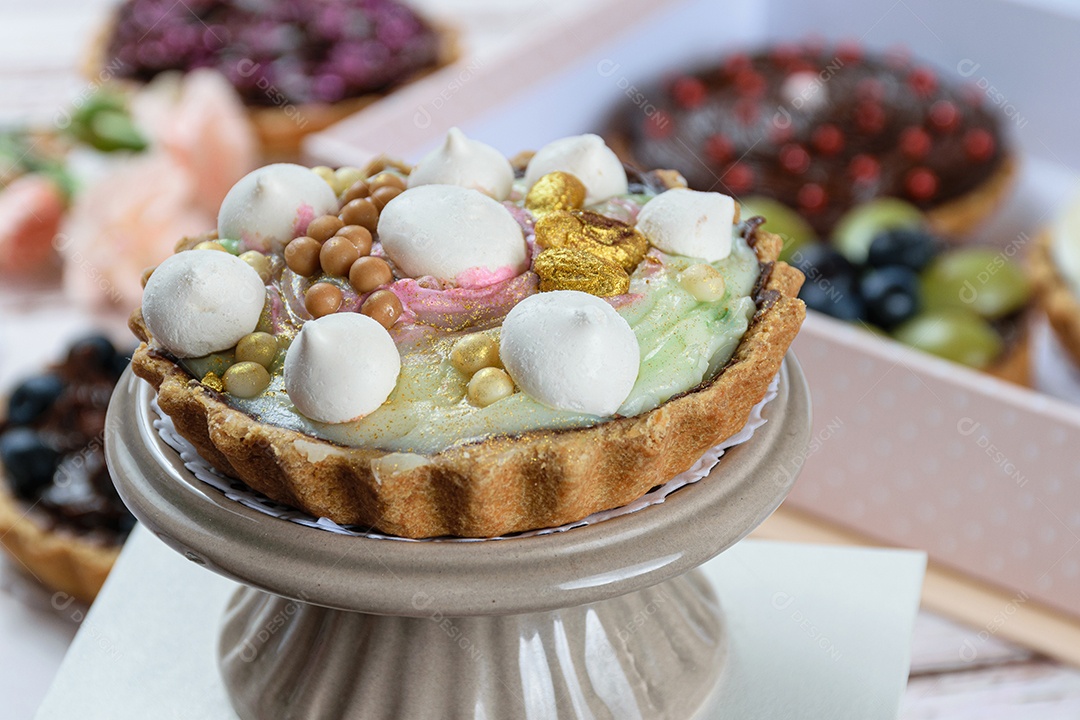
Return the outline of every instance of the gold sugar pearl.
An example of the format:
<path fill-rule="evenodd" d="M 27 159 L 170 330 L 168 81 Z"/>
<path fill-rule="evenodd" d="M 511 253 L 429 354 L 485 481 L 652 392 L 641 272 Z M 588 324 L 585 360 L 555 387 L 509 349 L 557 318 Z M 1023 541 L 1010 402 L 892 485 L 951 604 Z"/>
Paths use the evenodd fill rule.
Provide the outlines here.
<path fill-rule="evenodd" d="M 575 290 L 589 293 L 601 297 L 606 297 L 624 294 L 629 291 L 629 276 L 623 268 L 586 251 L 568 247 L 544 250 L 535 258 L 533 270 L 540 276 L 540 291 L 545 292 L 559 290 Z"/>
<path fill-rule="evenodd" d="M 228 369 L 222 378 L 222 382 L 226 392 L 241 398 L 252 398 L 262 393 L 270 384 L 270 374 L 264 366 L 255 362 L 239 362 Z"/>
<path fill-rule="evenodd" d="M 306 235 L 321 243 L 325 242 L 344 226 L 343 221 L 335 215 L 323 215 L 312 220 L 309 224 L 306 233 Z"/>
<path fill-rule="evenodd" d="M 216 241 L 210 240 L 200 242 L 194 246 L 193 250 L 207 250 L 227 252 L 226 248 Z"/>
<path fill-rule="evenodd" d="M 370 197 L 370 201 L 381 211 L 384 206 L 404 191 L 396 186 L 385 185 L 374 189 Z"/>
<path fill-rule="evenodd" d="M 355 245 L 346 237 L 333 236 L 323 244 L 320 251 L 319 260 L 323 271 L 333 276 L 348 276 L 351 266 L 359 257 L 359 253 Z"/>
<path fill-rule="evenodd" d="M 648 241 L 640 231 L 630 225 L 591 211 L 552 211 L 542 216 L 535 224 L 536 244 L 543 248 L 573 248 L 586 251 L 604 260 L 617 265 L 630 272 L 643 260 L 648 250 Z"/>
<path fill-rule="evenodd" d="M 485 367 L 477 371 L 470 380 L 467 386 L 467 398 L 472 405 L 483 408 L 512 395 L 514 391 L 514 383 L 508 373 L 503 369 L 492 367 Z"/>
<path fill-rule="evenodd" d="M 499 345 L 491 336 L 484 333 L 474 333 L 460 338 L 452 347 L 449 357 L 450 362 L 454 368 L 466 375 L 472 375 L 485 367 L 496 367 L 500 366 Z"/>
<path fill-rule="evenodd" d="M 376 175 L 368 179 L 367 182 L 373 193 L 377 189 L 385 187 L 392 187 L 404 191 L 407 187 L 407 182 L 403 177 L 395 173 L 387 172 L 381 172 Z"/>
<path fill-rule="evenodd" d="M 394 293 L 388 290 L 378 290 L 370 295 L 361 307 L 361 313 L 373 318 L 388 329 L 394 325 L 400 317 L 403 309 L 401 302 Z"/>
<path fill-rule="evenodd" d="M 322 247 L 320 243 L 314 239 L 306 236 L 301 236 L 289 242 L 284 251 L 284 257 L 287 267 L 294 272 L 302 276 L 308 277 L 318 274 L 320 270 L 320 256 Z"/>
<path fill-rule="evenodd" d="M 392 271 L 388 263 L 381 258 L 366 256 L 357 259 L 349 269 L 348 274 L 350 284 L 357 292 L 362 294 L 370 292 L 393 281 Z"/>
<path fill-rule="evenodd" d="M 313 284 L 307 291 L 305 295 L 305 306 L 308 312 L 316 319 L 337 312 L 341 307 L 343 300 L 343 290 L 332 284 L 323 282 Z"/>
<path fill-rule="evenodd" d="M 365 228 L 359 225 L 346 225 L 337 231 L 337 236 L 348 238 L 357 249 L 360 256 L 365 256 L 370 254 L 373 243 L 373 238 L 371 232 Z"/>
<path fill-rule="evenodd" d="M 370 194 L 371 189 L 366 180 L 361 178 L 348 187 L 342 195 L 343 202 L 347 204 L 353 200 L 367 198 Z"/>
<path fill-rule="evenodd" d="M 580 209 L 584 205 L 586 194 L 586 189 L 582 182 L 574 175 L 560 171 L 556 171 L 543 176 L 534 184 L 527 194 L 525 200 L 525 207 L 535 215 L 539 215 L 559 210 Z"/>
<path fill-rule="evenodd" d="M 255 362 L 269 369 L 273 365 L 278 353 L 278 343 L 276 338 L 271 334 L 263 332 L 255 332 L 241 338 L 236 347 L 235 355 L 237 362 Z"/>
<path fill-rule="evenodd" d="M 311 168 L 311 171 L 325 181 L 333 190 L 335 187 L 335 171 L 331 168 L 327 166 L 316 166 Z"/>
<path fill-rule="evenodd" d="M 270 280 L 271 272 L 271 267 L 269 258 L 261 252 L 251 250 L 240 254 L 239 258 L 245 262 L 257 272 L 261 280 L 266 283 Z"/>
<path fill-rule="evenodd" d="M 141 285 L 144 289 L 151 276 L 156 269 L 156 266 L 152 266 L 145 269 L 142 274 L 140 280 Z"/>
<path fill-rule="evenodd" d="M 713 302 L 721 299 L 725 295 L 726 285 L 723 275 L 711 265 L 701 263 L 690 266 L 678 275 L 679 284 L 699 302 Z"/>
<path fill-rule="evenodd" d="M 740 223 L 741 213 L 741 206 L 737 199 L 734 203 L 733 225 Z"/>
<path fill-rule="evenodd" d="M 342 209 L 339 218 L 347 225 L 360 225 L 372 233 L 376 232 L 379 216 L 379 208 L 368 199 L 356 199 L 347 203 Z"/>
<path fill-rule="evenodd" d="M 334 181 L 332 185 L 336 193 L 340 195 L 350 188 L 354 184 L 358 181 L 364 179 L 364 172 L 358 168 L 349 166 L 345 166 L 337 169 L 334 173 Z"/>

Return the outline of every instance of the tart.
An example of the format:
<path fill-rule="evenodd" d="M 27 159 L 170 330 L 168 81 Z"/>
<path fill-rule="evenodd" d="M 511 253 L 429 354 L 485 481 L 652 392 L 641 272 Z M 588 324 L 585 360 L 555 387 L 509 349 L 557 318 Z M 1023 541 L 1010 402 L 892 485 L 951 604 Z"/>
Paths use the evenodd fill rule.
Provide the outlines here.
<path fill-rule="evenodd" d="M 94 599 L 135 522 L 114 489 L 103 455 L 104 416 L 117 378 L 127 366 L 127 358 L 118 353 L 106 338 L 94 336 L 73 343 L 65 360 L 43 374 L 26 379 L 11 393 L 6 420 L 0 421 L 0 544 L 26 571 L 47 586 L 88 603 Z"/>
<path fill-rule="evenodd" d="M 771 212 L 766 227 L 787 238 L 786 245 L 790 261 L 809 278 L 799 293 L 809 308 L 846 321 L 859 323 L 911 346 L 1019 384 L 1029 384 L 1028 319 L 1033 292 L 1021 266 L 1012 259 L 1015 247 L 1000 250 L 984 246 L 954 246 L 931 229 L 928 219 L 909 205 L 890 199 L 869 202 L 842 216 L 831 242 L 791 241 L 806 235 L 791 231 L 791 209 L 754 201 L 743 207 L 768 208 Z M 782 222 L 774 228 L 774 218 Z"/>
<path fill-rule="evenodd" d="M 1014 177 L 1014 162 L 1006 146 L 997 115 L 980 89 L 951 87 L 946 75 L 899 53 L 875 55 L 852 43 L 831 47 L 806 43 L 776 45 L 752 54 L 735 53 L 714 64 L 641 90 L 649 104 L 645 113 L 639 103 L 619 109 L 608 134 L 615 148 L 629 161 L 648 167 L 671 167 L 684 174 L 693 189 L 719 189 L 739 196 L 765 195 L 798 210 L 821 238 L 829 237 L 841 216 L 853 207 L 876 197 L 898 197 L 926 212 L 936 230 L 950 237 L 960 237 L 996 209 Z"/>
<path fill-rule="evenodd" d="M 263 5 L 225 0 L 205 0 L 195 3 L 164 3 L 153 0 L 128 0 L 116 10 L 112 23 L 94 47 L 88 63 L 94 77 L 104 70 L 110 76 L 146 83 L 162 72 L 211 68 L 219 71 L 231 82 L 244 101 L 267 156 L 295 155 L 303 137 L 337 122 L 383 96 L 387 92 L 457 59 L 455 33 L 437 28 L 396 0 L 322 0 L 310 3 L 288 2 Z"/>
<path fill-rule="evenodd" d="M 275 500 L 332 520 L 411 538 L 440 536 L 487 537 L 563 524 L 625 504 L 686 470 L 706 451 L 737 432 L 764 395 L 804 317 L 800 272 L 777 259 L 782 241 L 761 228 L 761 218 L 740 218 L 737 203 L 728 196 L 685 189 L 677 172 L 629 172 L 597 135 L 563 138 L 512 164 L 495 149 L 452 130 L 445 143 L 413 168 L 381 161 L 361 171 L 341 168 L 330 181 L 354 171 L 359 178 L 339 196 L 314 171 L 294 165 L 268 165 L 237 184 L 221 206 L 217 233 L 180 242 L 178 253 L 154 269 L 130 325 L 143 342 L 133 357 L 133 372 L 156 387 L 159 406 L 208 462 Z"/>
<path fill-rule="evenodd" d="M 1080 365 L 1080 235 L 1077 231 L 1080 226 L 1080 203 L 1075 203 L 1051 226 L 1039 233 L 1029 258 L 1029 271 L 1039 307 L 1045 314 L 1057 338 L 1076 363 Z"/>

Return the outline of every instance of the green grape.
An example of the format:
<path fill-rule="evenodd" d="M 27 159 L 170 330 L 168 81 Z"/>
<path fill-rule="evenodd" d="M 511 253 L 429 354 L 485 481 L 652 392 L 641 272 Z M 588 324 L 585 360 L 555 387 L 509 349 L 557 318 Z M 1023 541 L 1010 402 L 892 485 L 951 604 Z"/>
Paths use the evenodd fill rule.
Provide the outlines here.
<path fill-rule="evenodd" d="M 854 264 L 861 264 L 866 262 L 870 244 L 877 235 L 884 231 L 904 227 L 918 228 L 924 224 L 924 217 L 918 209 L 906 202 L 896 198 L 883 197 L 866 202 L 851 209 L 842 216 L 834 228 L 832 242 L 835 248 Z"/>
<path fill-rule="evenodd" d="M 929 309 L 958 308 L 967 309 L 985 318 L 993 320 L 1007 316 L 1024 306 L 1030 297 L 1030 287 L 1024 274 L 1018 266 L 999 252 L 989 248 L 970 248 L 951 251 L 937 257 L 923 272 L 921 278 L 921 293 L 925 307 Z"/>
<path fill-rule="evenodd" d="M 961 309 L 944 309 L 925 312 L 907 321 L 894 330 L 893 337 L 899 341 L 926 352 L 979 369 L 987 368 L 1003 351 L 1003 340 L 988 322 L 969 310 Z"/>
<path fill-rule="evenodd" d="M 745 219 L 756 216 L 765 218 L 764 229 L 780 236 L 783 241 L 783 248 L 780 255 L 781 260 L 788 261 L 797 249 L 816 239 L 815 232 L 802 216 L 792 209 L 777 200 L 762 196 L 752 196 L 739 199 L 740 207 L 740 218 Z"/>

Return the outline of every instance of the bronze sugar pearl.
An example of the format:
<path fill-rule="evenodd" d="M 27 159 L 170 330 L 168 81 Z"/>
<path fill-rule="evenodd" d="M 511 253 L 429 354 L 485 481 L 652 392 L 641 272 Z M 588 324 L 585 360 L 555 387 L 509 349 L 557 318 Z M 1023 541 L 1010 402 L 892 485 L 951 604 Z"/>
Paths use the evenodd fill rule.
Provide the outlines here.
<path fill-rule="evenodd" d="M 342 194 L 342 199 L 345 204 L 357 199 L 367 198 L 370 194 L 371 189 L 367 182 L 361 179 L 355 182 Z"/>
<path fill-rule="evenodd" d="M 305 306 L 309 313 L 316 319 L 336 312 L 340 309 L 343 301 L 343 293 L 341 289 L 331 283 L 314 283 L 305 294 Z"/>
<path fill-rule="evenodd" d="M 384 208 L 386 204 L 403 192 L 403 190 L 399 188 L 391 186 L 385 186 L 377 188 L 373 191 L 370 200 L 380 211 Z"/>
<path fill-rule="evenodd" d="M 359 253 L 357 249 L 349 239 L 344 237 L 333 236 L 322 245 L 319 258 L 323 271 L 334 276 L 345 276 L 349 274 L 351 266 L 359 259 Z"/>
<path fill-rule="evenodd" d="M 348 273 L 350 285 L 360 294 L 372 291 L 381 286 L 392 282 L 393 278 L 391 269 L 388 263 L 380 258 L 367 256 L 358 258 L 352 265 Z"/>
<path fill-rule="evenodd" d="M 347 225 L 359 225 L 371 232 L 375 232 L 378 223 L 379 209 L 370 199 L 357 199 L 351 201 L 344 206 L 340 214 L 340 219 Z"/>
<path fill-rule="evenodd" d="M 395 173 L 385 172 L 381 172 L 366 181 L 373 194 L 376 189 L 387 187 L 393 187 L 403 191 L 407 188 L 407 183 L 405 179 Z"/>
<path fill-rule="evenodd" d="M 325 242 L 335 234 L 344 224 L 340 218 L 335 215 L 324 215 L 314 219 L 309 223 L 306 234 L 321 243 Z"/>
<path fill-rule="evenodd" d="M 357 249 L 360 256 L 365 256 L 370 254 L 373 242 L 372 233 L 365 228 L 359 225 L 345 225 L 337 232 L 337 236 L 348 238 Z"/>
<path fill-rule="evenodd" d="M 320 271 L 320 258 L 321 244 L 316 240 L 307 236 L 301 236 L 290 241 L 286 247 L 284 253 L 285 262 L 289 269 L 298 274 L 307 277 L 315 275 Z"/>
<path fill-rule="evenodd" d="M 370 295 L 361 307 L 361 313 L 373 318 L 388 329 L 394 325 L 402 313 L 402 304 L 395 294 L 388 290 L 378 290 Z"/>
<path fill-rule="evenodd" d="M 144 270 L 139 281 L 144 289 L 151 276 L 156 269 L 156 266 L 150 266 Z"/>

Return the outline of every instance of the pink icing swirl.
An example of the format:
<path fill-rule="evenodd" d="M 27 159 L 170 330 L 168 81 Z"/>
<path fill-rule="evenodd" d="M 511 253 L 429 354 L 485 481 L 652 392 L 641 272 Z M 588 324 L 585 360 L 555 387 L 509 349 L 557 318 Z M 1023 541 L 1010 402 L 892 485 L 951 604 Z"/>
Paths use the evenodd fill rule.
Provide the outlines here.
<path fill-rule="evenodd" d="M 498 324 L 511 308 L 526 297 L 538 291 L 539 280 L 535 273 L 530 271 L 519 275 L 509 277 L 490 284 L 470 287 L 448 285 L 432 277 L 398 280 L 387 287 L 402 301 L 403 313 L 399 325 L 423 325 L 439 330 L 452 332 L 468 328 L 483 329 Z"/>

